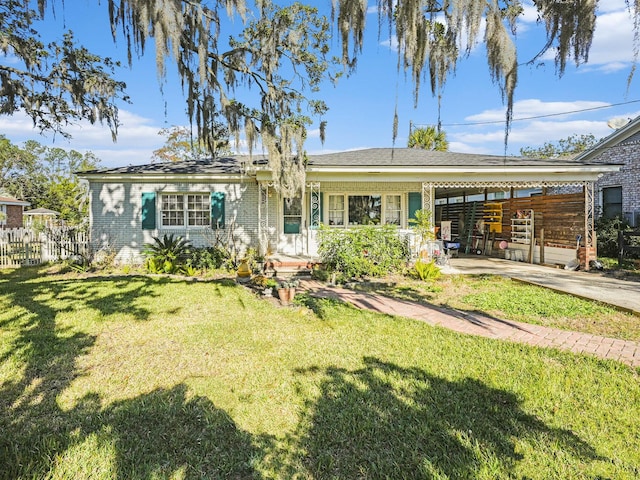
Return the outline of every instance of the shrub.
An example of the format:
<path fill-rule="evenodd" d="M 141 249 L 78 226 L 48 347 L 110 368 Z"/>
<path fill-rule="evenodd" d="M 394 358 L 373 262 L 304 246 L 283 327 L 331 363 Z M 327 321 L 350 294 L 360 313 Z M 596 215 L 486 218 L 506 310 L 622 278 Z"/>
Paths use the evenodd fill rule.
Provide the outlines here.
<path fill-rule="evenodd" d="M 629 228 L 629 224 L 624 220 L 617 217 L 611 218 L 599 217 L 595 223 L 595 229 L 597 233 L 597 241 L 598 255 L 605 257 L 617 257 L 618 253 L 618 231 Z"/>
<path fill-rule="evenodd" d="M 186 264 L 198 270 L 203 271 L 217 270 L 223 268 L 230 269 L 232 268 L 231 255 L 227 250 L 220 246 L 215 247 L 197 248 L 191 248 L 186 263 Z"/>
<path fill-rule="evenodd" d="M 147 269 L 152 273 L 177 273 L 184 265 L 189 251 L 190 243 L 180 236 L 174 237 L 174 234 L 169 235 L 165 234 L 162 238 L 157 237 L 153 237 L 154 242 L 145 244 L 143 252 L 147 258 L 145 264 Z"/>
<path fill-rule="evenodd" d="M 405 241 L 399 237 L 397 227 L 393 225 L 379 226 L 364 226 L 348 230 L 331 228 L 326 226 L 321 226 L 318 237 L 319 241 L 318 251 L 322 262 L 328 270 L 341 272 L 348 278 L 356 278 L 366 276 L 381 276 L 401 270 L 405 262 L 408 258 L 409 250 Z"/>

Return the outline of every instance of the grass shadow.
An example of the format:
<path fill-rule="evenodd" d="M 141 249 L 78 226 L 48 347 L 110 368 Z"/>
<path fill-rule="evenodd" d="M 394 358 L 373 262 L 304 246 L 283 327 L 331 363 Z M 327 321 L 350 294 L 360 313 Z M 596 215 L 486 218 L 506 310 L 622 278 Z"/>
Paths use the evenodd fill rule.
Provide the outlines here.
<path fill-rule="evenodd" d="M 453 381 L 438 377 L 416 368 L 406 368 L 372 358 L 365 358 L 365 368 L 354 370 L 331 368 L 322 372 L 326 379 L 322 382 L 320 397 L 307 405 L 300 423 L 302 427 L 292 442 L 304 455 L 288 464 L 301 464 L 311 478 L 475 478 L 482 473 L 485 478 L 510 478 L 517 473 L 516 466 L 524 458 L 518 447 L 524 443 L 565 456 L 577 457 L 580 463 L 598 458 L 590 445 L 570 431 L 552 427 L 524 411 L 519 401 L 512 393 L 490 387 L 477 380 L 468 378 Z M 291 470 L 283 473 L 285 477 L 296 473 Z M 318 374 L 304 370 L 300 374 Z"/>
<path fill-rule="evenodd" d="M 242 479 L 255 477 L 251 463 L 257 454 L 250 435 L 240 430 L 228 414 L 203 397 L 188 395 L 186 385 L 179 384 L 169 389 L 160 389 L 104 406 L 97 393 L 89 393 L 70 408 L 62 408 L 58 401 L 60 396 L 82 372 L 78 369 L 78 358 L 87 353 L 96 342 L 96 337 L 75 327 L 74 322 L 61 326 L 58 314 L 94 308 L 107 318 L 113 313 L 124 312 L 133 315 L 134 320 L 148 320 L 151 311 L 135 303 L 138 298 L 152 298 L 157 294 L 153 287 L 159 283 L 176 282 L 165 278 L 131 277 L 122 278 L 104 277 L 71 278 L 55 276 L 44 281 L 36 268 L 6 276 L 12 281 L 0 284 L 0 302 L 7 307 L 3 321 L 5 343 L 0 347 L 0 368 L 5 374 L 0 389 L 0 479 L 29 478 L 89 478 L 92 472 L 112 478 L 219 478 Z"/>

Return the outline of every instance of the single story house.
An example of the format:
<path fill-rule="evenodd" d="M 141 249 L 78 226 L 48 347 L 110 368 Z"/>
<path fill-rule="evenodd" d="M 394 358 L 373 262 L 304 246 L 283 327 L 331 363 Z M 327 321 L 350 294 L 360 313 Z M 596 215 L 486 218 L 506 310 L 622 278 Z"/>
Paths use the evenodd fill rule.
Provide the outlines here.
<path fill-rule="evenodd" d="M 196 245 L 209 245 L 224 241 L 241 249 L 252 247 L 267 255 L 278 253 L 289 255 L 315 256 L 317 252 L 317 233 L 321 224 L 334 228 L 354 228 L 366 224 L 393 224 L 403 231 L 410 228 L 409 220 L 420 207 L 431 212 L 436 225 L 446 222 L 448 231 L 476 249 L 484 230 L 491 230 L 490 238 L 484 237 L 484 246 L 505 245 L 528 254 L 532 261 L 548 261 L 554 248 L 566 249 L 569 258 L 576 258 L 576 243 L 586 249 L 593 249 L 593 185 L 601 174 L 618 171 L 619 165 L 570 160 L 544 160 L 399 148 L 376 148 L 309 156 L 306 162 L 306 188 L 303 198 L 285 199 L 274 188 L 267 158 L 259 155 L 140 165 L 80 172 L 80 177 L 89 183 L 91 235 L 94 247 L 115 249 L 119 262 L 140 261 L 143 245 L 154 237 L 172 233 L 186 238 Z M 580 186 L 581 194 L 565 198 L 545 197 L 547 187 Z M 531 216 L 531 222 L 513 222 L 521 214 Z M 512 231 L 523 229 L 526 242 Z"/>
<path fill-rule="evenodd" d="M 578 161 L 590 163 L 599 163 L 608 164 L 613 163 L 620 164 L 621 168 L 617 171 L 604 174 L 595 184 L 596 192 L 596 207 L 597 213 L 609 218 L 618 217 L 626 219 L 633 227 L 640 227 L 640 116 L 617 129 L 594 146 L 577 157 Z"/>
<path fill-rule="evenodd" d="M 21 228 L 23 225 L 23 212 L 24 208 L 30 206 L 30 202 L 23 201 L 13 197 L 0 195 L 0 228 Z"/>

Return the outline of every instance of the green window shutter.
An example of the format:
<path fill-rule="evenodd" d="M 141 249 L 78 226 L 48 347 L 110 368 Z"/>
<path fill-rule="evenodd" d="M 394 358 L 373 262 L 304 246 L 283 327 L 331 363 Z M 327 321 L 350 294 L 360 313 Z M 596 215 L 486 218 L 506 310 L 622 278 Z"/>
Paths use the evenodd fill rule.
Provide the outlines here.
<path fill-rule="evenodd" d="M 225 192 L 211 192 L 211 229 L 221 229 L 225 228 Z"/>
<path fill-rule="evenodd" d="M 408 218 L 411 219 L 411 218 L 415 219 L 416 215 L 414 213 L 422 208 L 422 196 L 421 192 L 409 192 L 408 197 Z"/>
<path fill-rule="evenodd" d="M 142 192 L 142 199 L 141 224 L 143 230 L 154 230 L 156 227 L 156 192 Z"/>
<path fill-rule="evenodd" d="M 323 192 L 311 192 L 310 218 L 309 224 L 311 229 L 318 229 L 322 222 L 323 214 Z"/>

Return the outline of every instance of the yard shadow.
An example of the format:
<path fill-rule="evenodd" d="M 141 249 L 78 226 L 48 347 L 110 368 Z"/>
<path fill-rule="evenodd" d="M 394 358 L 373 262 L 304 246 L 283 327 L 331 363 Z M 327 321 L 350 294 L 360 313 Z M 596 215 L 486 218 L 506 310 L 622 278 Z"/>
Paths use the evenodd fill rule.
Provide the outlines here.
<path fill-rule="evenodd" d="M 578 458 L 581 463 L 597 458 L 594 449 L 572 432 L 551 427 L 523 410 L 519 401 L 512 393 L 490 387 L 475 379 L 452 381 L 438 377 L 416 368 L 408 368 L 366 357 L 364 368 L 356 370 L 333 368 L 321 371 L 311 369 L 299 372 L 303 375 L 324 375 L 320 397 L 306 406 L 297 436 L 291 439 L 292 449 L 303 452 L 297 460 L 282 463 L 302 465 L 307 474 L 314 478 L 475 478 L 481 470 L 491 478 L 509 478 L 516 474 L 515 467 L 523 458 L 515 445 L 524 442 L 549 451 Z M 281 475 L 288 478 L 296 473 L 293 467 Z"/>
<path fill-rule="evenodd" d="M 252 444 L 251 435 L 239 429 L 230 416 L 223 410 L 216 407 L 209 399 L 200 396 L 188 397 L 186 385 L 180 384 L 170 389 L 159 389 L 132 399 L 117 402 L 100 411 L 94 412 L 91 408 L 86 413 L 80 405 L 74 416 L 78 418 L 92 418 L 94 425 L 89 426 L 86 433 L 99 432 L 98 436 L 109 445 L 115 445 L 115 476 L 122 479 L 141 478 L 173 478 L 177 475 L 185 479 L 200 478 L 240 479 L 258 478 L 250 463 L 260 454 Z"/>
<path fill-rule="evenodd" d="M 96 337 L 73 327 L 61 327 L 56 318 L 58 314 L 88 307 L 97 309 L 106 316 L 118 311 L 134 312 L 135 320 L 146 320 L 150 314 L 146 309 L 131 306 L 137 296 L 153 296 L 150 285 L 170 280 L 137 278 L 131 280 L 125 279 L 91 278 L 37 282 L 38 272 L 21 272 L 12 278 L 11 287 L 0 283 L 0 295 L 7 304 L 17 306 L 16 314 L 3 320 L 7 342 L 0 347 L 0 369 L 6 378 L 0 385 L 0 479 L 31 478 L 89 478 L 93 473 L 112 478 L 213 478 L 236 479 L 257 478 L 250 464 L 257 454 L 250 435 L 239 429 L 229 415 L 206 398 L 188 395 L 186 386 L 181 383 L 166 389 L 159 389 L 105 406 L 97 393 L 89 393 L 69 408 L 62 408 L 59 401 L 61 395 L 82 373 L 78 366 L 78 358 L 87 353 L 96 342 Z M 104 282 L 112 282 L 108 288 L 101 288 Z"/>

